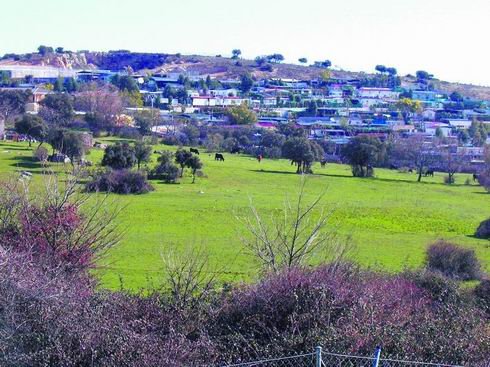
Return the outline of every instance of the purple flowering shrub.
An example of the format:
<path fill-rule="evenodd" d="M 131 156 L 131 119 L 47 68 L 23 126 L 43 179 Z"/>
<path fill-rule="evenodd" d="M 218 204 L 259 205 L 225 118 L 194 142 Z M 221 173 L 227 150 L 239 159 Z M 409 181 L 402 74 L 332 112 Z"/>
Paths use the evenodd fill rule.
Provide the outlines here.
<path fill-rule="evenodd" d="M 490 354 L 490 315 L 487 308 L 488 283 L 483 283 L 473 292 L 464 292 L 440 273 L 418 272 L 389 275 L 360 270 L 349 264 L 327 265 L 313 269 L 293 268 L 265 276 L 255 284 L 229 286 L 222 289 L 209 289 L 209 282 L 199 283 L 192 274 L 175 273 L 194 279 L 192 283 L 181 282 L 171 290 L 146 290 L 142 295 L 100 290 L 91 270 L 96 266 L 98 257 L 118 241 L 106 212 L 102 221 L 96 212 L 84 210 L 84 202 L 65 192 L 61 195 L 52 192 L 48 196 L 35 200 L 14 185 L 0 186 L 0 366 L 192 366 L 252 360 L 312 351 L 315 346 L 321 345 L 325 351 L 369 355 L 380 344 L 386 357 L 476 365 L 486 363 Z M 197 265 L 183 267 L 184 271 L 201 268 Z"/>

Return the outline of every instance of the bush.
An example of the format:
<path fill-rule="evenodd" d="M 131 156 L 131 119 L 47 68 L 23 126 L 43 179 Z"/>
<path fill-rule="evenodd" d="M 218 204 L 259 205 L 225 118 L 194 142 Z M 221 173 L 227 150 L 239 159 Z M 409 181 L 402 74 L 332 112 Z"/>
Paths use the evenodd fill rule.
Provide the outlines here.
<path fill-rule="evenodd" d="M 87 183 L 85 188 L 87 192 L 111 192 L 121 194 L 143 194 L 153 190 L 153 187 L 148 183 L 145 175 L 140 172 L 134 172 L 127 170 L 111 170 L 100 173 L 97 173 L 91 181 Z"/>
<path fill-rule="evenodd" d="M 46 162 L 48 158 L 49 154 L 48 150 L 44 147 L 40 146 L 41 147 L 36 148 L 34 152 L 34 156 L 38 161 L 42 162 Z"/>
<path fill-rule="evenodd" d="M 444 183 L 447 184 L 453 184 L 455 183 L 455 179 L 454 176 L 445 176 L 444 179 Z"/>
<path fill-rule="evenodd" d="M 490 218 L 487 219 L 481 222 L 475 234 L 476 237 L 484 239 L 489 239 L 490 237 Z"/>
<path fill-rule="evenodd" d="M 138 140 L 142 138 L 142 137 L 140 133 L 136 128 L 128 127 L 123 127 L 117 131 L 116 135 L 121 138 L 125 139 Z"/>
<path fill-rule="evenodd" d="M 490 313 L 490 279 L 486 279 L 481 281 L 479 285 L 475 288 L 474 293 L 476 298 L 479 305 L 483 307 L 486 311 Z"/>
<path fill-rule="evenodd" d="M 437 271 L 449 277 L 460 280 L 471 280 L 480 278 L 480 265 L 473 250 L 461 248 L 454 244 L 441 240 L 429 246 L 427 253 L 427 268 L 432 271 Z"/>
<path fill-rule="evenodd" d="M 168 151 L 164 151 L 158 159 L 159 164 L 151 173 L 151 177 L 149 178 L 156 179 L 160 179 L 167 183 L 175 183 L 179 176 L 179 169 L 173 162 L 174 157 L 173 153 Z"/>

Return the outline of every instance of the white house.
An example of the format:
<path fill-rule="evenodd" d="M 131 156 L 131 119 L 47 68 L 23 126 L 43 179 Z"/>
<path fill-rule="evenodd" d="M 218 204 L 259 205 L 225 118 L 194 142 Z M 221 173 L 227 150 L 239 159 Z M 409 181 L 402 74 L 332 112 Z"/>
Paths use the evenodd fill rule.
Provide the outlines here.
<path fill-rule="evenodd" d="M 236 97 L 238 94 L 238 90 L 234 88 L 230 88 L 228 89 L 210 90 L 209 89 L 209 94 L 213 96 L 227 97 L 231 96 Z"/>
<path fill-rule="evenodd" d="M 427 122 L 423 125 L 425 126 L 425 131 L 428 135 L 433 136 L 435 136 L 438 128 L 439 128 L 442 133 L 443 136 L 446 137 L 450 136 L 450 133 L 452 129 L 452 127 L 447 124 L 438 122 Z"/>
<path fill-rule="evenodd" d="M 363 87 L 358 90 L 358 96 L 362 98 L 376 98 L 386 100 L 395 100 L 399 98 L 399 96 L 400 92 L 397 92 L 392 90 L 388 88 L 379 88 L 367 87 Z"/>
<path fill-rule="evenodd" d="M 465 119 L 448 119 L 448 122 L 450 126 L 457 128 L 464 129 L 468 129 L 471 125 L 472 121 Z"/>
<path fill-rule="evenodd" d="M 210 107 L 217 106 L 217 98 L 213 96 L 193 96 L 192 99 L 192 105 L 195 107 Z"/>

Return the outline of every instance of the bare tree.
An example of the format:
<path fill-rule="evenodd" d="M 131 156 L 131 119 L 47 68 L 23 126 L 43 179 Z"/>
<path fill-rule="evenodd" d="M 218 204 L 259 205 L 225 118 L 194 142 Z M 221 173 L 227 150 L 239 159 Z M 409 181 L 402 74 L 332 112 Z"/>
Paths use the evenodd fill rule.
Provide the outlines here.
<path fill-rule="evenodd" d="M 448 146 L 444 146 L 440 148 L 441 162 L 443 169 L 447 174 L 446 183 L 451 184 L 455 183 L 455 174 L 459 172 L 464 168 L 465 162 L 465 158 L 463 153 L 457 151 L 457 147 Z"/>
<path fill-rule="evenodd" d="M 88 194 L 80 193 L 77 176 L 68 176 L 63 182 L 53 174 L 44 181 L 44 188 L 29 192 L 29 183 L 22 181 L 10 181 L 0 186 L 0 246 L 10 247 L 24 253 L 29 253 L 46 266 L 58 267 L 61 263 L 66 270 L 74 271 L 96 267 L 100 258 L 106 254 L 107 250 L 119 242 L 122 234 L 115 222 L 120 209 L 107 205 L 108 196 L 97 195 L 89 200 Z"/>
<path fill-rule="evenodd" d="M 393 147 L 391 154 L 391 162 L 399 166 L 405 166 L 411 168 L 416 168 L 418 177 L 416 181 L 420 182 L 425 169 L 428 169 L 435 161 L 435 153 L 434 155 L 435 148 L 432 143 L 427 143 L 422 135 L 414 135 L 407 138 L 397 138 L 394 140 Z"/>
<path fill-rule="evenodd" d="M 179 252 L 174 248 L 167 248 L 162 255 L 163 260 L 166 285 L 170 288 L 173 304 L 179 308 L 184 308 L 193 307 L 198 305 L 207 298 L 214 288 L 216 277 L 220 272 L 212 270 L 209 261 L 209 257 L 202 247 L 196 246 L 191 246 L 183 252 Z"/>
<path fill-rule="evenodd" d="M 116 88 L 110 85 L 101 87 L 94 83 L 90 83 L 83 87 L 81 91 L 75 95 L 75 107 L 79 110 L 84 111 L 90 114 L 92 119 L 90 122 L 100 128 L 112 127 L 116 120 L 117 115 L 121 114 L 122 110 L 122 100 Z"/>
<path fill-rule="evenodd" d="M 265 271 L 277 272 L 285 268 L 293 268 L 307 264 L 313 257 L 322 253 L 331 261 L 336 262 L 343 258 L 347 250 L 347 246 L 339 242 L 332 227 L 327 229 L 333 210 L 326 211 L 319 206 L 325 193 L 321 194 L 309 203 L 305 205 L 305 192 L 306 180 L 302 179 L 297 196 L 293 201 L 286 197 L 281 215 L 272 215 L 268 218 L 261 214 L 251 201 L 250 208 L 250 215 L 243 217 L 238 216 L 238 220 L 244 224 L 248 234 L 242 237 L 243 244 L 253 256 L 257 258 Z"/>

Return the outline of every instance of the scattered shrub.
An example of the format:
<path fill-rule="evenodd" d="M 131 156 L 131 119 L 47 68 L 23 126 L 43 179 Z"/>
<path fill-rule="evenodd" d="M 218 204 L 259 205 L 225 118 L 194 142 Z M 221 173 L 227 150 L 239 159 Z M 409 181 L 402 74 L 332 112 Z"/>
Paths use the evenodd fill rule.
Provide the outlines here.
<path fill-rule="evenodd" d="M 46 162 L 49 156 L 49 152 L 48 151 L 45 147 L 41 146 L 37 147 L 34 152 L 34 156 L 38 161 L 42 162 Z"/>
<path fill-rule="evenodd" d="M 453 184 L 455 183 L 455 179 L 454 176 L 449 176 L 449 175 L 444 177 L 444 183 L 447 184 Z"/>
<path fill-rule="evenodd" d="M 96 174 L 91 181 L 86 184 L 85 188 L 87 192 L 111 192 L 121 194 L 143 194 L 153 190 L 153 187 L 148 183 L 145 175 L 140 172 L 135 172 L 128 170 L 110 170 Z"/>
<path fill-rule="evenodd" d="M 474 293 L 476 297 L 478 304 L 482 306 L 486 311 L 490 313 L 490 279 L 485 279 L 480 282 L 480 283 L 475 289 Z"/>
<path fill-rule="evenodd" d="M 160 179 L 167 183 L 175 183 L 179 177 L 179 169 L 173 162 L 174 158 L 174 154 L 168 151 L 164 151 L 158 159 L 159 164 L 151 173 L 151 177 L 149 178 L 156 179 Z"/>
<path fill-rule="evenodd" d="M 117 136 L 124 139 L 139 140 L 142 138 L 141 134 L 136 128 L 128 127 L 123 127 L 118 130 L 116 134 L 117 134 Z"/>
<path fill-rule="evenodd" d="M 481 222 L 475 234 L 476 237 L 485 239 L 489 239 L 490 237 L 490 218 L 487 219 Z"/>
<path fill-rule="evenodd" d="M 429 246 L 427 253 L 427 269 L 440 272 L 446 276 L 461 280 L 468 280 L 479 279 L 480 275 L 480 265 L 476 256 L 474 250 L 462 248 L 454 244 L 441 240 Z"/>

